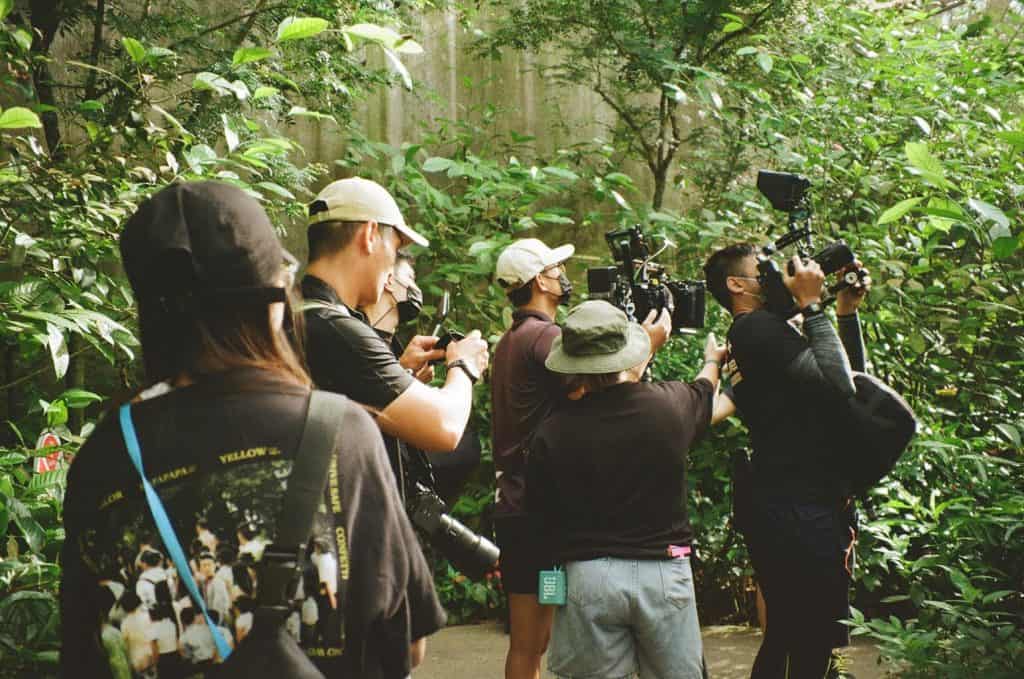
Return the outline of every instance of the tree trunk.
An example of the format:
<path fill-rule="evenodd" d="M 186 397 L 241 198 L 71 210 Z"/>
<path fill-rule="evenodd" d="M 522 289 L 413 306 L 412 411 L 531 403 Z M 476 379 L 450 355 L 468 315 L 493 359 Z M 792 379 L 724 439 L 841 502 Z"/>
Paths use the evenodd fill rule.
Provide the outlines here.
<path fill-rule="evenodd" d="M 653 172 L 655 186 L 652 201 L 652 209 L 656 211 L 661 209 L 664 198 L 664 195 L 667 183 L 668 165 Z"/>
<path fill-rule="evenodd" d="M 39 103 L 51 106 L 56 106 L 51 74 L 46 59 L 63 19 L 59 0 L 31 0 L 30 7 L 32 28 L 39 34 L 40 39 L 33 43 L 33 54 L 43 58 L 36 61 L 33 71 L 33 84 Z M 60 147 L 61 137 L 58 117 L 56 111 L 47 111 L 42 114 L 41 118 L 48 147 L 52 158 L 58 160 L 63 153 Z"/>

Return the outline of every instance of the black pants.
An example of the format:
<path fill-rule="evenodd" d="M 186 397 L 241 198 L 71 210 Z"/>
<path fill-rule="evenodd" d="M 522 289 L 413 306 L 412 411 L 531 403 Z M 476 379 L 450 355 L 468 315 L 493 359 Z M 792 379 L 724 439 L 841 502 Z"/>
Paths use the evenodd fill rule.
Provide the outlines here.
<path fill-rule="evenodd" d="M 752 671 L 751 679 L 822 679 L 827 671 L 832 649 L 849 644 L 848 628 L 839 622 L 850 615 L 848 600 L 849 576 L 843 562 L 850 539 L 848 516 L 834 504 L 772 500 L 756 501 L 748 541 L 756 575 L 764 596 L 767 609 L 767 629 Z"/>

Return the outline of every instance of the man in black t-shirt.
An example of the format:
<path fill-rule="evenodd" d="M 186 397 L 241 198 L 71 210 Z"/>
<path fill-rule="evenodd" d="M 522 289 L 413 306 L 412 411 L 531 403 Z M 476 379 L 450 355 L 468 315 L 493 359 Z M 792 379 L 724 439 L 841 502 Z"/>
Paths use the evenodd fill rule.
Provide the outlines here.
<path fill-rule="evenodd" d="M 472 387 L 488 364 L 488 349 L 478 330 L 472 332 L 463 340 L 451 343 L 446 350 L 433 349 L 438 337 L 414 336 L 400 358 L 396 358 L 387 343 L 378 336 L 359 309 L 377 303 L 394 268 L 398 249 L 413 242 L 424 247 L 429 242 L 407 225 L 394 199 L 382 186 L 360 177 L 331 182 L 310 205 L 309 262 L 301 290 L 309 305 L 306 312 L 306 351 L 312 377 L 319 388 L 341 393 L 372 410 L 383 433 L 427 451 L 450 451 L 457 446 L 467 423 L 472 403 Z M 433 359 L 445 359 L 448 369 L 444 386 L 436 389 L 417 381 L 414 375 Z"/>
<path fill-rule="evenodd" d="M 755 570 L 767 605 L 767 630 L 751 676 L 756 679 L 789 678 L 823 677 L 833 648 L 848 644 L 848 629 L 838 621 L 849 616 L 848 597 L 849 573 L 844 559 L 852 541 L 849 501 L 840 496 L 830 452 L 837 434 L 832 417 L 842 400 L 855 393 L 851 369 L 864 370 L 864 353 L 856 311 L 870 285 L 870 279 L 838 293 L 837 308 L 841 341 L 821 308 L 823 274 L 817 263 L 793 258 L 794 275 L 784 274 L 785 283 L 802 314 L 802 326 L 798 327 L 780 315 L 766 310 L 758 276 L 756 250 L 743 243 L 715 252 L 705 266 L 708 290 L 734 317 L 728 335 L 731 357 L 737 369 L 732 377 L 732 397 L 753 441 L 751 517 L 747 537 Z"/>
<path fill-rule="evenodd" d="M 540 425 L 529 447 L 525 503 L 537 535 L 547 533 L 557 561 L 565 566 L 568 590 L 566 606 L 556 609 L 548 665 L 557 676 L 576 677 L 656 677 L 701 678 L 702 652 L 689 557 L 692 533 L 687 514 L 686 454 L 711 423 L 713 398 L 725 349 L 709 336 L 703 369 L 693 383 L 639 381 L 653 353 L 651 338 L 640 324 L 629 322 L 622 311 L 603 301 L 586 301 L 570 311 L 545 363 L 550 370 L 567 376 L 568 401 Z M 670 330 L 670 316 L 663 311 L 656 325 L 663 339 Z"/>

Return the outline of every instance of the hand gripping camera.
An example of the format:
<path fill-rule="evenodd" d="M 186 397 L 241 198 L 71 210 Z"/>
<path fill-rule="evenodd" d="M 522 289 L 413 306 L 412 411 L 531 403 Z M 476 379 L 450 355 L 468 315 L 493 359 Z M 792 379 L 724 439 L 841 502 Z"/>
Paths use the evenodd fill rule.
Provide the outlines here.
<path fill-rule="evenodd" d="M 794 174 L 762 170 L 758 172 L 757 187 L 776 209 L 788 213 L 788 232 L 777 240 L 762 247 L 758 259 L 758 279 L 766 298 L 766 305 L 769 310 L 789 318 L 797 314 L 799 310 L 783 280 L 782 273 L 772 256 L 785 247 L 796 244 L 796 250 L 800 257 L 806 261 L 811 258 L 818 263 L 827 276 L 854 262 L 856 258 L 848 244 L 840 239 L 829 244 L 814 254 L 811 225 L 811 207 L 807 192 L 811 182 L 805 177 Z M 847 287 L 859 285 L 866 274 L 860 270 L 847 272 L 841 280 L 827 289 L 831 296 L 824 303 L 833 302 L 835 294 Z M 789 276 L 794 273 L 791 261 L 787 264 Z"/>
<path fill-rule="evenodd" d="M 443 556 L 449 560 L 455 569 L 473 579 L 478 579 L 491 569 L 500 557 L 500 549 L 487 538 L 476 533 L 451 515 L 447 505 L 437 492 L 437 486 L 431 463 L 423 451 L 402 444 L 400 453 L 402 457 L 399 473 L 401 480 L 406 512 L 412 523 Z M 445 349 L 451 342 L 463 339 L 463 334 L 445 327 L 450 308 L 450 293 L 445 291 L 438 307 L 437 320 L 433 333 L 439 340 L 434 347 L 438 349 Z M 431 363 L 441 363 L 445 359 L 440 359 Z"/>
<path fill-rule="evenodd" d="M 623 311 L 631 321 L 642 322 L 651 310 L 667 309 L 672 316 L 672 332 L 687 333 L 704 326 L 705 312 L 705 286 L 703 281 L 675 280 L 668 278 L 664 266 L 651 261 L 667 248 L 669 243 L 653 254 L 639 225 L 630 228 L 606 232 L 605 237 L 617 266 L 589 268 L 587 272 L 589 298 L 606 300 Z"/>

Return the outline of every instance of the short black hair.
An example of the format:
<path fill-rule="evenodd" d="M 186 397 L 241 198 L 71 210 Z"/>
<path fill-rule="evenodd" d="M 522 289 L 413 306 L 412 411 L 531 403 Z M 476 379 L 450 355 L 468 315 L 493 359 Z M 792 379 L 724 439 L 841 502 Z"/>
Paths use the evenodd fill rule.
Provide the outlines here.
<path fill-rule="evenodd" d="M 367 222 L 330 220 L 310 225 L 307 230 L 308 250 L 308 258 L 310 262 L 332 255 L 344 249 L 353 239 L 358 229 Z"/>
<path fill-rule="evenodd" d="M 151 567 L 159 567 L 163 560 L 163 555 L 155 550 L 147 550 L 141 555 L 140 559 L 141 563 Z"/>
<path fill-rule="evenodd" d="M 186 627 L 191 624 L 196 618 L 196 612 L 194 608 L 189 606 L 182 609 L 179 614 L 182 626 Z"/>
<path fill-rule="evenodd" d="M 748 243 L 738 243 L 726 247 L 713 253 L 704 266 L 705 279 L 707 288 L 718 303 L 728 311 L 732 311 L 732 298 L 727 286 L 726 279 L 731 276 L 742 275 L 741 265 L 744 260 L 757 252 L 756 248 Z"/>
<path fill-rule="evenodd" d="M 134 591 L 128 590 L 125 591 L 120 600 L 120 606 L 125 612 L 130 613 L 136 610 L 141 604 L 141 599 Z"/>
<path fill-rule="evenodd" d="M 615 385 L 621 381 L 621 372 L 615 372 L 611 373 L 591 374 L 572 374 L 563 376 L 563 382 L 567 393 L 571 393 L 581 388 L 585 388 L 587 393 L 596 393 Z"/>
<path fill-rule="evenodd" d="M 533 278 L 529 282 L 519 287 L 508 290 L 506 294 L 513 305 L 519 307 L 529 303 L 532 297 Z"/>

